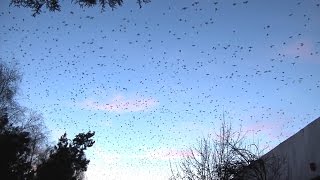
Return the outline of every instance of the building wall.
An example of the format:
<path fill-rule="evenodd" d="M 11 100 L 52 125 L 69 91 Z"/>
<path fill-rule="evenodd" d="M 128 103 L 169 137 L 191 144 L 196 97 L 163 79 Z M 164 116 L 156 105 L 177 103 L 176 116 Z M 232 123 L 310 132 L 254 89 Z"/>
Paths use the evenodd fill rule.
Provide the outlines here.
<path fill-rule="evenodd" d="M 315 179 L 317 176 L 320 180 L 320 117 L 295 134 L 277 146 L 272 150 L 262 157 L 266 160 L 267 164 L 269 159 L 272 157 L 278 157 L 278 162 L 272 162 L 267 168 L 267 175 L 268 179 L 272 180 L 276 179 L 283 180 L 308 180 Z M 279 171 L 280 177 L 273 177 L 278 174 L 272 171 L 275 169 Z M 279 163 L 279 165 L 275 164 Z"/>

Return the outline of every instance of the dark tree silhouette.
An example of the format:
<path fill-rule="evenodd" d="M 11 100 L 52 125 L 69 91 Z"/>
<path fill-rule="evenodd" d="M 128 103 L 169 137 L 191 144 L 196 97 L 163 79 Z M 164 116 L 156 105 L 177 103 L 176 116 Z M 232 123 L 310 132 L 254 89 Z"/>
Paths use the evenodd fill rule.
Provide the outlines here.
<path fill-rule="evenodd" d="M 88 147 L 92 147 L 94 143 L 92 139 L 94 132 L 90 132 L 85 133 L 81 133 L 76 136 L 73 140 L 68 139 L 66 133 L 60 138 L 58 143 L 49 153 L 48 158 L 44 159 L 42 163 L 37 167 L 36 175 L 38 180 L 78 180 L 83 178 L 83 174 L 87 169 L 87 165 L 89 164 L 89 160 L 85 156 L 85 151 Z"/>
<path fill-rule="evenodd" d="M 82 175 L 86 171 L 89 160 L 86 159 L 84 151 L 95 143 L 92 139 L 94 132 L 80 133 L 72 140 L 67 139 L 66 134 L 61 137 L 57 145 L 52 149 L 45 149 L 43 142 L 46 138 L 44 131 L 43 119 L 40 115 L 26 108 L 20 106 L 16 101 L 15 97 L 17 93 L 21 76 L 17 69 L 1 61 L 0 62 L 0 179 L 9 180 L 32 180 L 36 179 L 43 180 L 76 180 L 81 179 Z"/>
<path fill-rule="evenodd" d="M 80 133 L 72 140 L 67 139 L 66 133 L 60 138 L 58 143 L 54 148 L 50 150 L 47 156 L 41 160 L 41 164 L 37 165 L 33 164 L 30 160 L 32 156 L 32 150 L 30 144 L 32 140 L 29 132 L 23 131 L 20 127 L 16 127 L 9 123 L 8 115 L 3 113 L 0 117 L 0 171 L 0 179 L 13 180 L 29 180 L 33 179 L 40 180 L 78 180 L 83 179 L 83 173 L 87 170 L 87 166 L 90 161 L 85 156 L 85 151 L 88 147 L 92 147 L 94 143 L 92 139 L 94 132 Z"/>
<path fill-rule="evenodd" d="M 31 151 L 29 155 L 28 160 L 32 165 L 36 165 L 38 160 L 38 155 L 46 146 L 46 140 L 45 131 L 46 127 L 45 127 L 43 119 L 41 115 L 25 107 L 20 106 L 16 99 L 18 92 L 20 83 L 22 78 L 21 74 L 15 65 L 10 64 L 0 61 L 0 117 L 5 117 L 12 128 L 14 127 L 18 130 L 22 132 L 29 132 L 30 141 L 28 144 L 30 151 Z"/>
<path fill-rule="evenodd" d="M 11 5 L 17 6 L 18 7 L 22 7 L 31 8 L 33 12 L 33 16 L 34 16 L 41 13 L 41 9 L 44 7 L 48 9 L 50 11 L 59 11 L 61 10 L 61 6 L 59 2 L 59 0 L 11 0 Z M 113 9 L 123 4 L 123 0 L 71 0 L 72 3 L 77 4 L 81 7 L 81 8 L 86 7 L 100 6 L 102 11 L 104 11 L 106 7 L 107 6 L 108 6 Z M 149 0 L 137 0 L 137 2 L 141 8 L 143 3 L 147 3 L 151 1 Z"/>
<path fill-rule="evenodd" d="M 31 164 L 29 160 L 31 150 L 29 145 L 31 140 L 30 133 L 25 131 L 21 131 L 18 127 L 14 127 L 11 123 L 10 125 L 8 118 L 6 114 L 2 114 L 0 118 L 0 175 L 0 179 L 17 180 L 27 179 L 31 179 L 32 175 L 32 168 Z"/>

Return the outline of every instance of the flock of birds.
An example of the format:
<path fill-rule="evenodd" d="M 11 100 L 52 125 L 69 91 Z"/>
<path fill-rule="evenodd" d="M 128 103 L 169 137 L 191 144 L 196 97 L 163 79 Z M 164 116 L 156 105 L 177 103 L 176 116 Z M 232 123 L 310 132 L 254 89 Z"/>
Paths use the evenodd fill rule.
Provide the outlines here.
<path fill-rule="evenodd" d="M 253 130 L 254 136 L 266 138 L 266 145 L 272 146 L 284 140 L 319 115 L 320 107 L 315 100 L 320 98 L 319 58 L 320 40 L 312 37 L 320 37 L 320 27 L 315 18 L 319 16 L 319 1 L 288 1 L 287 9 L 281 10 L 279 21 L 272 14 L 262 15 L 257 12 L 257 16 L 271 16 L 264 22 L 243 22 L 243 26 L 238 22 L 223 22 L 235 15 L 250 17 L 255 15 L 243 15 L 247 12 L 255 12 L 251 1 L 237 1 L 233 3 L 219 1 L 211 2 L 210 6 L 204 4 L 209 2 L 193 2 L 188 5 L 172 4 L 148 11 L 148 6 L 152 7 L 153 1 L 141 10 L 129 10 L 122 15 L 117 9 L 109 14 L 95 14 L 92 9 L 78 11 L 74 10 L 42 14 L 35 18 L 19 13 L 20 9 L 1 7 L 0 20 L 4 22 L 1 26 L 0 60 L 18 64 L 25 76 L 21 85 L 22 94 L 21 102 L 43 113 L 49 127 L 54 131 L 75 133 L 89 129 L 96 131 L 96 142 L 108 152 L 139 155 L 161 149 L 172 149 L 190 145 L 195 139 L 218 129 L 217 125 L 225 114 L 226 120 L 233 122 L 236 131 L 239 124 L 246 130 Z M 147 157 L 142 155 L 141 164 L 153 164 Z M 294 29 L 286 28 L 285 21 L 291 22 Z M 303 23 L 296 24 L 296 20 Z"/>

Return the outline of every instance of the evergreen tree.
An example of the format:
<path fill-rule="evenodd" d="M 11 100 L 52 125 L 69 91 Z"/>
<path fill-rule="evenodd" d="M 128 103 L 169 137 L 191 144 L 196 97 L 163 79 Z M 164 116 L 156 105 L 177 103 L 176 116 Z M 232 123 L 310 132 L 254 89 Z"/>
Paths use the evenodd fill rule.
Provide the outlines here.
<path fill-rule="evenodd" d="M 86 133 L 81 133 L 76 136 L 73 140 L 68 139 L 66 133 L 62 136 L 60 138 L 58 143 L 50 152 L 47 159 L 43 159 L 43 163 L 40 164 L 37 169 L 36 174 L 38 180 L 78 180 L 83 178 L 83 174 L 87 169 L 87 165 L 89 164 L 89 160 L 85 156 L 85 150 L 89 147 L 93 146 L 94 142 L 91 138 L 94 136 L 94 132 L 90 132 Z"/>

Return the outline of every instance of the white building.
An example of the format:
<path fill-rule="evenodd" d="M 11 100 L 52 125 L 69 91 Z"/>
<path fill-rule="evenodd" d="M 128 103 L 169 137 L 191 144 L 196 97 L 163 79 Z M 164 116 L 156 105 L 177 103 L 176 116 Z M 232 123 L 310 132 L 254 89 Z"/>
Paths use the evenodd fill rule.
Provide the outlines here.
<path fill-rule="evenodd" d="M 320 180 L 320 117 L 319 117 L 295 134 L 280 144 L 263 156 L 263 158 L 277 157 L 279 158 L 276 164 L 273 163 L 271 166 L 267 166 L 267 179 L 270 180 Z M 279 174 L 275 173 L 274 170 L 277 170 Z"/>

